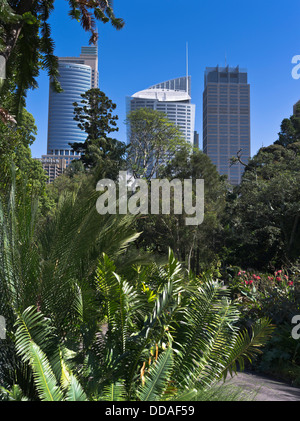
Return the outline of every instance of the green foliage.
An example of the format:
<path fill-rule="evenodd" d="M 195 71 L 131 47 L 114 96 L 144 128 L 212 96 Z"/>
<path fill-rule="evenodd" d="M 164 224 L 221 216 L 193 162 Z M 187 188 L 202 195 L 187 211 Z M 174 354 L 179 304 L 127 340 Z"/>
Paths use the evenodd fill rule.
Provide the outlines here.
<path fill-rule="evenodd" d="M 181 148 L 176 153 L 168 165 L 160 170 L 160 176 L 169 180 L 178 179 L 183 183 L 185 179 L 191 179 L 193 183 L 193 190 L 195 195 L 195 180 L 204 179 L 204 222 L 197 226 L 187 226 L 185 222 L 186 213 L 182 202 L 183 214 L 174 214 L 174 196 L 171 190 L 171 210 L 170 215 L 159 214 L 143 216 L 137 220 L 137 231 L 143 231 L 138 241 L 140 246 L 154 251 L 160 254 L 167 254 L 170 246 L 178 259 L 194 272 L 198 274 L 214 265 L 218 264 L 218 256 L 223 229 L 221 225 L 221 218 L 225 207 L 226 185 L 224 181 L 217 172 L 216 168 L 205 154 L 200 151 L 191 151 L 186 148 Z M 161 194 L 161 202 L 165 199 Z M 151 204 L 149 199 L 149 209 Z"/>
<path fill-rule="evenodd" d="M 140 401 L 154 401 L 163 400 L 164 394 L 166 390 L 171 379 L 172 370 L 174 365 L 173 356 L 173 351 L 171 346 L 167 348 L 167 350 L 162 352 L 153 366 L 150 367 L 147 378 L 147 383 L 144 379 L 137 391 L 137 396 Z"/>
<path fill-rule="evenodd" d="M 130 112 L 127 116 L 126 121 L 130 135 L 130 143 L 128 146 L 128 163 L 129 169 L 133 174 L 135 178 L 142 178 L 151 179 L 163 165 L 167 164 L 173 156 L 177 149 L 181 147 L 188 148 L 189 146 L 184 139 L 182 134 L 178 127 L 172 122 L 167 117 L 163 112 L 146 108 L 141 108 Z"/>
<path fill-rule="evenodd" d="M 278 140 L 273 143 L 275 144 L 281 145 L 285 147 L 286 147 L 296 142 L 300 142 L 300 120 L 299 113 L 300 109 L 300 105 L 299 103 L 296 107 L 295 114 L 288 118 L 283 119 L 282 123 L 281 124 Z"/>
<path fill-rule="evenodd" d="M 54 42 L 51 35 L 51 28 L 48 22 L 50 14 L 54 11 L 54 0 L 22 2 L 17 2 L 10 0 L 1 0 L 0 37 L 1 53 L 7 61 L 7 78 L 1 90 L 0 102 L 2 106 L 7 91 L 12 89 L 14 93 L 9 109 L 19 119 L 22 113 L 22 109 L 25 105 L 26 91 L 37 87 L 36 79 L 39 74 L 41 68 L 46 69 L 52 80 L 54 89 L 59 92 L 61 88 L 58 81 L 58 59 L 54 54 Z M 109 22 L 117 29 L 121 29 L 124 25 L 123 20 L 115 17 L 110 1 L 102 0 L 93 2 L 85 1 L 68 0 L 70 8 L 69 16 L 80 22 L 83 29 L 91 34 L 90 42 L 95 44 L 98 37 L 96 25 L 97 20 L 104 23 Z"/>
<path fill-rule="evenodd" d="M 82 99 L 80 104 L 74 102 L 74 120 L 78 122 L 78 127 L 86 133 L 87 137 L 85 143 L 75 143 L 71 144 L 72 148 L 76 151 L 82 154 L 81 160 L 87 170 L 93 169 L 98 179 L 105 178 L 116 179 L 119 171 L 125 162 L 124 158 L 126 145 L 119 141 L 108 137 L 108 134 L 118 130 L 116 121 L 119 116 L 113 115 L 116 105 L 101 91 L 95 88 L 89 90 L 81 95 Z"/>
<path fill-rule="evenodd" d="M 136 271 L 128 272 L 127 279 L 115 273 L 116 265 L 104 254 L 98 264 L 94 286 L 98 299 L 93 303 L 101 311 L 93 313 L 97 316 L 97 328 L 87 341 L 83 334 L 80 340 L 66 340 L 66 332 L 62 333 L 57 325 L 35 306 L 29 306 L 16 316 L 16 330 L 9 328 L 13 335 L 17 354 L 32 371 L 36 394 L 28 396 L 18 388 L 18 394 L 8 387 L 7 397 L 24 396 L 31 400 L 103 400 L 107 399 L 134 400 L 175 400 L 184 397 L 191 399 L 200 398 L 223 377 L 236 370 L 236 363 L 242 368 L 244 359 L 252 360 L 257 354 L 261 345 L 265 343 L 272 330 L 267 319 L 259 320 L 253 329 L 251 336 L 245 331 L 240 331 L 236 325 L 240 316 L 236 305 L 230 302 L 227 292 L 222 289 L 220 284 L 211 280 L 199 285 L 196 279 L 186 278 L 185 273 L 170 250 L 168 264 L 161 267 L 154 264 L 156 276 L 160 281 L 155 287 L 156 299 L 149 301 L 136 277 Z M 84 317 L 80 310 L 77 320 L 82 329 L 86 324 L 88 329 L 94 329 L 92 320 Z M 87 296 L 81 294 L 80 307 L 84 307 Z M 102 329 L 105 320 L 109 326 L 105 333 Z M 153 288 L 150 277 L 146 283 Z M 71 374 L 76 370 L 77 375 Z"/>
<path fill-rule="evenodd" d="M 32 115 L 24 109 L 22 119 L 18 125 L 5 124 L 0 119 L 0 158 L 1 162 L 0 173 L 0 193 L 3 194 L 8 191 L 14 177 L 17 189 L 21 189 L 25 182 L 27 186 L 27 195 L 36 195 L 40 197 L 41 205 L 47 207 L 47 197 L 45 187 L 47 177 L 43 170 L 41 163 L 31 157 L 30 145 L 34 142 L 37 129 Z"/>
<path fill-rule="evenodd" d="M 271 270 L 282 265 L 286 266 L 296 261 L 300 253 L 299 230 L 299 205 L 300 201 L 298 188 L 299 180 L 300 157 L 299 152 L 299 141 L 284 147 L 280 145 L 273 145 L 260 149 L 256 156 L 251 159 L 244 173 L 241 185 L 236 191 L 236 195 L 229 197 L 228 204 L 223 224 L 227 227 L 225 246 L 232 252 L 228 257 L 229 263 L 245 267 L 251 262 L 251 267 L 262 270 Z"/>

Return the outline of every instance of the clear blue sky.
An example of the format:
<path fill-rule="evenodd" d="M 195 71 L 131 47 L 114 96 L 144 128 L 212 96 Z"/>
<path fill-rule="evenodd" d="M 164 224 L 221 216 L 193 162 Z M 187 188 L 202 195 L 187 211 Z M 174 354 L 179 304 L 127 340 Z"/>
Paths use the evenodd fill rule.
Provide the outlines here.
<path fill-rule="evenodd" d="M 248 79 L 251 86 L 251 155 L 255 154 L 260 147 L 269 145 L 276 140 L 282 119 L 291 115 L 293 104 L 300 99 L 300 81 L 292 78 L 291 71 L 294 66 L 291 62 L 293 56 L 300 54 L 299 32 L 300 10 L 300 0 L 281 1 L 257 0 L 221 0 L 210 1 L 202 0 L 114 0 L 115 15 L 125 20 L 125 27 L 120 31 L 115 30 L 110 24 L 99 24 L 99 61 L 100 87 L 117 105 L 117 113 L 119 117 L 119 132 L 114 133 L 116 138 L 125 142 L 126 132 L 124 122 L 126 116 L 125 105 L 125 97 L 159 82 L 185 75 L 186 69 L 185 56 L 186 41 L 189 46 L 189 73 L 192 78 L 192 102 L 196 104 L 196 129 L 200 134 L 200 145 L 202 148 L 202 104 L 203 78 L 205 67 L 225 64 L 225 55 L 230 66 L 239 65 L 248 69 Z M 66 0 L 55 0 L 55 11 L 51 17 L 52 35 L 55 42 L 55 53 L 59 56 L 79 56 L 81 47 L 88 44 L 88 36 L 77 22 L 68 18 L 68 4 Z M 46 153 L 49 81 L 46 73 L 42 71 L 38 80 L 39 88 L 28 93 L 27 108 L 35 118 L 38 129 L 38 136 L 32 147 L 32 157 L 38 157 Z"/>

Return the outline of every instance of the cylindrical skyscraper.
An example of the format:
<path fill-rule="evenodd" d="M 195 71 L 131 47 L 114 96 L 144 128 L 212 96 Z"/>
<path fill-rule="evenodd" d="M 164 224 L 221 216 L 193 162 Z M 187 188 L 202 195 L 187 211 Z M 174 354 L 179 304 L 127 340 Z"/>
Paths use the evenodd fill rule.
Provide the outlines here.
<path fill-rule="evenodd" d="M 59 79 L 63 92 L 57 94 L 50 86 L 49 99 L 48 136 L 47 149 L 47 154 L 68 156 L 71 155 L 71 147 L 68 143 L 79 142 L 84 142 L 87 136 L 86 133 L 79 129 L 77 123 L 74 119 L 74 108 L 73 103 L 82 101 L 81 94 L 85 92 L 91 88 L 91 67 L 87 65 L 64 62 L 59 62 L 59 71 L 60 75 Z"/>

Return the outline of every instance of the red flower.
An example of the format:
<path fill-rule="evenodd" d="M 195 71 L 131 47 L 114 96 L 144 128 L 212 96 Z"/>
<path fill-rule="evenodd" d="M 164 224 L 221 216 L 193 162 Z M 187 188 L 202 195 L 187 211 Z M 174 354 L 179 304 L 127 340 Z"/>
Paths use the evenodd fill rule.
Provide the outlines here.
<path fill-rule="evenodd" d="M 281 281 L 281 277 L 276 277 L 277 282 L 278 281 Z"/>

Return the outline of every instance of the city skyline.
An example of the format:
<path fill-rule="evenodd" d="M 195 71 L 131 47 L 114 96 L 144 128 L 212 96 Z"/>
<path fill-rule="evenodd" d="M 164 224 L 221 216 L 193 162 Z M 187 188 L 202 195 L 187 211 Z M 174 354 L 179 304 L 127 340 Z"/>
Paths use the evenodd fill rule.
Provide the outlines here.
<path fill-rule="evenodd" d="M 124 18 L 126 25 L 120 32 L 107 25 L 100 25 L 99 58 L 100 87 L 117 105 L 116 111 L 119 116 L 119 131 L 115 136 L 118 140 L 126 141 L 126 127 L 124 123 L 126 116 L 125 97 L 132 92 L 137 92 L 141 86 L 150 86 L 161 80 L 173 79 L 185 72 L 185 46 L 189 42 L 189 73 L 193 78 L 192 98 L 196 106 L 196 130 L 202 134 L 202 109 L 203 75 L 206 67 L 210 66 L 223 65 L 222 60 L 231 66 L 240 65 L 247 68 L 251 87 L 251 124 L 252 142 L 251 155 L 255 154 L 261 146 L 266 146 L 276 141 L 282 119 L 290 116 L 293 111 L 293 106 L 300 98 L 300 81 L 294 80 L 291 75 L 293 56 L 300 53 L 296 42 L 296 30 L 293 26 L 296 21 L 297 12 L 300 8 L 297 2 L 292 1 L 295 13 L 288 14 L 291 23 L 281 22 L 281 10 L 278 3 L 273 3 L 271 11 L 266 5 L 255 1 L 246 6 L 237 7 L 238 3 L 233 0 L 227 8 L 218 0 L 216 8 L 208 3 L 201 3 L 191 0 L 186 3 L 188 7 L 177 13 L 176 7 L 170 8 L 170 0 L 162 1 L 160 13 L 165 19 L 160 19 L 148 0 L 141 2 L 133 0 L 131 9 L 127 7 L 120 1 L 115 1 L 115 9 L 116 15 Z M 88 36 L 76 23 L 68 20 L 65 2 L 61 2 L 51 18 L 53 25 L 53 36 L 56 44 L 55 53 L 59 56 L 78 55 L 80 45 L 88 45 Z M 28 93 L 27 109 L 34 115 L 38 129 L 38 136 L 32 147 L 32 154 L 36 157 L 46 153 L 47 97 L 47 75 L 42 72 L 38 80 L 40 89 Z M 282 24 L 279 37 L 277 29 L 278 23 Z M 182 23 L 181 31 L 177 31 L 178 22 Z M 172 5 L 179 6 L 180 2 L 173 0 Z M 200 135 L 200 149 L 202 149 L 202 135 Z M 263 17 L 268 10 L 268 21 Z M 213 15 L 213 25 L 211 20 L 206 18 Z"/>

